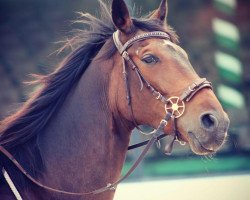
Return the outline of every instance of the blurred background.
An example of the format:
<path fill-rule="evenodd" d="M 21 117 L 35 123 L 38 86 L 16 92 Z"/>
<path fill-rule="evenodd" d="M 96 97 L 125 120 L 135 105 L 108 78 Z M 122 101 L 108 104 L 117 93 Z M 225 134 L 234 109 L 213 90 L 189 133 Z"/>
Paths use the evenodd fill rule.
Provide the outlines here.
<path fill-rule="evenodd" d="M 213 157 L 202 157 L 193 155 L 188 146 L 182 146 L 176 143 L 172 156 L 165 156 L 163 152 L 155 147 L 150 152 L 145 160 L 130 178 L 131 181 L 174 176 L 208 176 L 220 174 L 250 173 L 250 61 L 250 1 L 246 0 L 169 0 L 169 12 L 168 23 L 173 26 L 180 38 L 180 45 L 188 52 L 190 60 L 194 67 L 201 77 L 205 77 L 213 82 L 215 92 L 229 115 L 231 120 L 228 139 L 222 150 Z M 66 56 L 67 52 L 58 55 L 54 53 L 59 47 L 56 42 L 63 40 L 72 29 L 72 20 L 76 19 L 76 12 L 81 11 L 98 15 L 98 2 L 85 0 L 0 0 L 0 120 L 11 113 L 27 99 L 29 93 L 35 89 L 22 83 L 30 79 L 28 74 L 36 73 L 43 74 L 53 71 L 56 65 Z M 147 14 L 158 7 L 160 0 L 126 0 L 127 4 L 130 6 L 131 12 L 135 17 Z M 140 149 L 128 153 L 124 168 L 125 172 L 140 152 Z M 130 143 L 138 142 L 146 138 L 134 132 Z"/>

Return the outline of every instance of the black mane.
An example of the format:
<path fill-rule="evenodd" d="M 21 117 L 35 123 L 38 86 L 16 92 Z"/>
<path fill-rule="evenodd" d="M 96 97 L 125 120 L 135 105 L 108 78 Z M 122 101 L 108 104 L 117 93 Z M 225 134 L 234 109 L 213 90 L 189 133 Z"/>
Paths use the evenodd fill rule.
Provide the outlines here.
<path fill-rule="evenodd" d="M 102 20 L 99 19 L 87 13 L 86 14 L 80 13 L 80 17 L 75 21 L 89 27 L 85 29 L 77 31 L 65 44 L 59 51 L 68 47 L 72 47 L 75 49 L 65 59 L 55 71 L 45 76 L 35 76 L 37 80 L 33 82 L 40 84 L 41 88 L 34 92 L 32 96 L 28 100 L 20 109 L 19 111 L 3 120 L 0 125 L 0 144 L 8 148 L 12 148 L 25 143 L 41 132 L 51 119 L 53 115 L 62 105 L 70 90 L 78 81 L 89 65 L 91 61 L 96 55 L 104 44 L 112 35 L 115 30 L 111 17 L 105 5 L 101 2 L 101 10 Z"/>
<path fill-rule="evenodd" d="M 31 175 L 35 176 L 42 171 L 42 160 L 36 140 L 38 134 L 42 134 L 43 130 L 54 115 L 62 105 L 72 87 L 75 86 L 93 59 L 97 54 L 107 40 L 110 40 L 110 47 L 103 56 L 103 58 L 111 57 L 116 51 L 115 47 L 112 41 L 112 35 L 116 30 L 111 18 L 110 11 L 105 4 L 100 1 L 100 19 L 87 13 L 79 13 L 80 17 L 76 21 L 76 23 L 80 23 L 87 28 L 85 29 L 75 31 L 73 36 L 68 39 L 66 43 L 60 51 L 67 47 L 73 47 L 73 51 L 61 64 L 54 72 L 45 76 L 36 76 L 37 80 L 35 82 L 40 84 L 41 86 L 16 113 L 8 117 L 1 122 L 0 123 L 0 144 L 9 150 L 15 157 L 28 171 Z M 135 27 L 135 31 L 139 29 L 150 31 L 155 31 L 162 30 L 162 26 L 154 20 L 144 19 L 133 19 L 133 23 Z M 14 173 L 13 177 L 17 178 L 19 176 L 15 176 L 16 169 L 11 165 L 9 161 L 0 154 L 0 169 L 4 166 Z M 169 28 L 169 33 L 173 41 L 177 40 L 176 36 L 173 31 Z"/>

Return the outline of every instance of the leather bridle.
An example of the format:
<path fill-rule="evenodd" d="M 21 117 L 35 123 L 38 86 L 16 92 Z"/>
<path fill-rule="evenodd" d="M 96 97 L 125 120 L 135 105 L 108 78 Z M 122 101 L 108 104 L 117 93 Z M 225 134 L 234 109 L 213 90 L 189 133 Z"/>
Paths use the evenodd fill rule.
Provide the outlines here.
<path fill-rule="evenodd" d="M 176 125 L 176 119 L 182 116 L 185 110 L 185 102 L 190 101 L 193 96 L 199 91 L 204 88 L 208 88 L 212 89 L 211 83 L 204 78 L 198 80 L 193 83 L 178 97 L 175 96 L 167 98 L 158 91 L 146 80 L 141 72 L 130 57 L 127 51 L 128 48 L 132 46 L 136 42 L 151 38 L 158 38 L 170 40 L 168 33 L 158 31 L 141 34 L 134 37 L 127 41 L 124 45 L 120 42 L 119 35 L 119 31 L 116 31 L 113 35 L 113 39 L 118 51 L 122 57 L 123 67 L 123 75 L 125 83 L 126 92 L 126 96 L 131 116 L 136 128 L 143 132 L 138 126 L 135 120 L 132 107 L 131 100 L 130 88 L 128 83 L 127 64 L 135 71 L 140 81 L 142 91 L 144 85 L 152 94 L 155 98 L 165 104 L 165 110 L 166 114 L 160 122 L 158 127 L 154 131 L 150 133 L 151 135 L 150 139 L 144 142 L 131 146 L 127 149 L 131 149 L 145 145 L 146 145 L 139 157 L 125 175 L 113 183 L 110 183 L 103 187 L 89 192 L 85 192 L 79 193 L 69 192 L 52 188 L 45 185 L 34 179 L 19 163 L 13 156 L 10 152 L 9 152 L 2 146 L 0 146 L 0 150 L 20 171 L 27 178 L 36 185 L 46 190 L 57 193 L 67 195 L 72 195 L 77 196 L 98 194 L 110 190 L 115 190 L 117 185 L 129 176 L 143 159 L 151 146 L 162 138 L 168 135 L 164 133 L 164 129 L 170 120 L 174 123 L 172 137 L 172 139 L 169 145 L 165 150 L 167 154 L 171 153 L 172 148 L 174 140 L 178 139 L 179 135 Z M 7 182 L 9 183 L 7 179 L 10 179 L 6 170 L 3 167 L 2 171 Z M 13 192 L 18 200 L 22 199 L 20 195 L 17 190 Z M 17 195 L 14 193 L 17 192 Z"/>
<path fill-rule="evenodd" d="M 174 140 L 180 141 L 180 134 L 176 126 L 176 119 L 182 116 L 185 110 L 185 100 L 186 102 L 190 101 L 193 96 L 199 91 L 204 88 L 208 88 L 212 89 L 211 81 L 210 83 L 204 78 L 199 79 L 189 86 L 179 97 L 175 96 L 172 96 L 168 98 L 163 95 L 152 86 L 144 77 L 137 65 L 133 61 L 130 57 L 127 51 L 134 43 L 147 39 L 152 38 L 156 38 L 170 40 L 169 34 L 159 31 L 150 32 L 138 35 L 128 40 L 123 46 L 119 38 L 119 31 L 116 31 L 113 35 L 113 39 L 115 44 L 118 51 L 122 57 L 123 69 L 123 76 L 125 83 L 126 92 L 126 96 L 129 108 L 131 118 L 134 124 L 138 131 L 146 135 L 152 134 L 156 131 L 149 132 L 151 133 L 146 133 L 140 128 L 136 122 L 132 108 L 130 87 L 128 82 L 127 63 L 137 75 L 139 79 L 141 85 L 140 90 L 142 90 L 144 85 L 145 85 L 147 89 L 151 92 L 155 99 L 160 101 L 165 104 L 165 110 L 166 114 L 171 114 L 171 118 L 173 125 L 172 135 L 171 133 L 172 138 L 171 142 L 166 146 L 165 151 L 166 154 L 170 154 L 172 150 Z M 128 150 L 136 148 L 147 144 L 147 140 L 146 142 L 139 143 L 128 147 Z M 160 143 L 159 140 L 168 134 L 163 133 L 159 135 L 157 141 L 158 147 L 160 147 Z"/>

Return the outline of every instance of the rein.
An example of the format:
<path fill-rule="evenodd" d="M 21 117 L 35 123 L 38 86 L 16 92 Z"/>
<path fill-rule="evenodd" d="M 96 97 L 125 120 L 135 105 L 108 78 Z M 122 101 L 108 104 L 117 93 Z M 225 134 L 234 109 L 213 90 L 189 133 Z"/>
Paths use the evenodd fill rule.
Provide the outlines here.
<path fill-rule="evenodd" d="M 0 146 L 0 150 L 22 173 L 24 175 L 32 182 L 36 185 L 46 190 L 60 194 L 76 196 L 91 195 L 99 194 L 100 193 L 111 190 L 111 192 L 115 190 L 117 185 L 127 178 L 136 168 L 143 159 L 150 148 L 158 139 L 159 135 L 160 136 L 172 115 L 168 112 L 166 115 L 161 121 L 158 127 L 154 132 L 151 137 L 144 149 L 138 158 L 125 175 L 113 183 L 108 183 L 107 186 L 102 187 L 98 189 L 88 192 L 83 192 L 79 193 L 71 192 L 66 191 L 52 188 L 43 184 L 36 180 L 30 175 L 28 173 L 19 163 L 13 156 L 13 155 L 9 152 L 2 146 Z M 3 167 L 2 171 L 6 180 L 14 194 L 17 200 L 22 200 L 22 199 L 20 195 L 15 186 L 13 190 L 13 184 L 12 180 L 12 184 L 9 183 L 9 179 L 11 180 L 7 172 Z M 8 178 L 7 179 L 5 174 L 7 174 Z"/>
<path fill-rule="evenodd" d="M 191 85 L 182 93 L 180 97 L 175 96 L 167 98 L 158 91 L 146 80 L 141 72 L 130 57 L 126 50 L 130 47 L 136 42 L 150 38 L 160 38 L 170 40 L 168 33 L 158 31 L 146 33 L 136 36 L 129 40 L 123 45 L 119 39 L 119 31 L 116 31 L 113 35 L 113 39 L 118 51 L 122 57 L 123 67 L 123 76 L 125 84 L 126 90 L 126 97 L 128 104 L 131 116 L 136 128 L 141 132 L 145 134 L 139 127 L 136 122 L 134 116 L 132 107 L 131 100 L 130 88 L 128 83 L 127 64 L 135 71 L 139 79 L 141 86 L 141 91 L 144 84 L 149 91 L 150 91 L 155 98 L 165 104 L 165 108 L 166 114 L 160 122 L 156 130 L 155 130 L 148 134 L 152 135 L 149 140 L 133 145 L 128 147 L 128 150 L 136 148 L 141 146 L 146 145 L 138 158 L 125 175 L 113 183 L 109 183 L 105 186 L 95 190 L 88 192 L 75 193 L 62 190 L 56 189 L 49 187 L 34 179 L 19 163 L 13 156 L 13 155 L 2 146 L 0 144 L 0 150 L 19 170 L 24 176 L 36 185 L 46 190 L 60 194 L 69 195 L 79 196 L 86 195 L 93 195 L 101 193 L 106 191 L 115 190 L 117 185 L 129 176 L 143 159 L 150 148 L 154 143 L 167 136 L 168 135 L 164 133 L 164 129 L 167 125 L 170 120 L 173 122 L 173 133 L 171 134 L 172 138 L 169 144 L 165 149 L 165 154 L 170 154 L 173 146 L 173 142 L 178 139 L 180 134 L 177 129 L 176 124 L 176 119 L 182 116 L 185 110 L 185 102 L 190 101 L 193 96 L 199 91 L 204 88 L 208 88 L 212 89 L 211 83 L 204 78 L 198 80 Z M 14 183 L 7 180 L 9 176 L 5 169 L 3 167 L 2 172 L 4 173 L 6 181 L 15 195 L 16 199 L 22 200 L 20 195 L 14 185 L 14 190 L 13 188 Z"/>

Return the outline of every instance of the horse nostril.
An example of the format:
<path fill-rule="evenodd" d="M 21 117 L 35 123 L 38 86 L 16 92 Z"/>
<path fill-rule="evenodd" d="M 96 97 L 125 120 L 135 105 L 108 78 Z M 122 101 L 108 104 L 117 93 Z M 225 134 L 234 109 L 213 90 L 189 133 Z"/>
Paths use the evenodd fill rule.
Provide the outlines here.
<path fill-rule="evenodd" d="M 213 114 L 209 113 L 205 113 L 207 114 L 203 114 L 201 117 L 201 124 L 203 128 L 207 130 L 212 131 L 217 127 L 218 123 L 217 119 L 216 118 Z"/>

